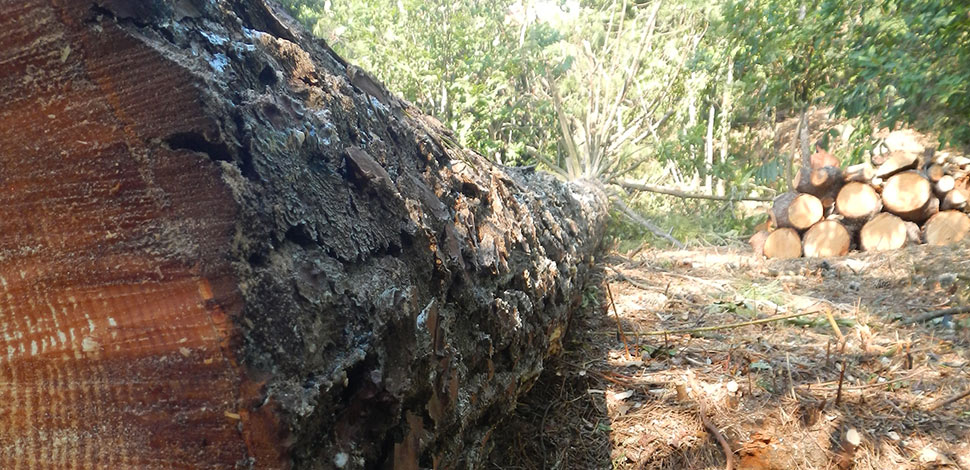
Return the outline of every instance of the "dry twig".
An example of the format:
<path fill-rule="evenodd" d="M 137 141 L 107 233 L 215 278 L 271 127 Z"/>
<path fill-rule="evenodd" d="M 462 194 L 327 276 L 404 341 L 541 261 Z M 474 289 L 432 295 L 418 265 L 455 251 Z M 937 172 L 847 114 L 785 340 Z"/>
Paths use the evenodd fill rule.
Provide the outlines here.
<path fill-rule="evenodd" d="M 840 353 L 842 361 L 838 384 L 835 406 L 838 407 L 840 403 L 842 395 L 842 390 L 847 363 L 848 361 L 844 354 L 845 350 L 846 341 L 842 340 L 842 345 L 840 349 Z"/>
<path fill-rule="evenodd" d="M 713 435 L 720 446 L 725 456 L 726 461 L 725 470 L 733 470 L 733 452 L 725 438 L 718 428 L 711 422 L 707 416 L 706 409 L 703 399 L 697 396 L 696 400 L 698 404 L 700 418 L 705 428 Z M 701 389 L 697 383 L 691 378 L 691 386 L 698 394 Z"/>
<path fill-rule="evenodd" d="M 728 324 L 694 328 L 687 328 L 667 330 L 658 330 L 639 333 L 640 334 L 646 336 L 674 335 L 701 332 L 713 331 L 767 323 L 789 319 L 814 314 L 819 312 L 805 312 L 773 316 L 766 318 Z"/>
<path fill-rule="evenodd" d="M 961 306 L 941 310 L 933 311 L 924 314 L 902 322 L 903 325 L 909 325 L 928 321 L 948 315 L 953 315 L 957 314 L 970 313 L 970 306 Z"/>
<path fill-rule="evenodd" d="M 632 357 L 630 353 L 629 345 L 624 332 L 621 327 L 619 315 L 614 302 L 612 293 L 608 283 L 609 282 L 605 283 L 610 302 L 612 308 L 614 313 L 616 322 L 617 332 L 624 345 L 627 357 Z"/>
<path fill-rule="evenodd" d="M 970 387 L 968 389 L 962 392 L 947 399 L 937 403 L 931 406 L 927 411 L 934 411 L 942 407 L 946 406 L 969 396 L 970 396 Z"/>

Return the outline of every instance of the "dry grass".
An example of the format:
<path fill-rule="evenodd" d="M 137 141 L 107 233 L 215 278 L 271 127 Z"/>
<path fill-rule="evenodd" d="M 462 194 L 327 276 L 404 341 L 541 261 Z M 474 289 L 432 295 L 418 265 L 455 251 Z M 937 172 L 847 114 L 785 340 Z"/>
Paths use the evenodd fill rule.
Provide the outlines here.
<path fill-rule="evenodd" d="M 492 468 L 553 469 L 724 469 L 726 456 L 699 419 L 699 402 L 731 446 L 736 469 L 865 469 L 970 468 L 970 397 L 934 410 L 934 405 L 970 387 L 970 323 L 965 315 L 924 325 L 901 326 L 897 319 L 970 301 L 970 247 L 948 248 L 917 247 L 888 254 L 857 254 L 825 261 L 807 259 L 761 263 L 743 251 L 716 250 L 645 253 L 632 260 L 614 256 L 603 273 L 604 290 L 608 283 L 627 345 L 616 332 L 618 323 L 607 300 L 575 320 L 566 353 L 552 362 L 495 443 Z M 641 332 L 719 325 L 803 310 L 813 314 L 788 321 L 692 334 L 644 336 Z M 854 428 L 862 438 L 858 449 L 846 443 L 846 431 Z M 826 311 L 833 314 L 839 334 L 825 316 Z M 839 378 L 844 363 L 845 371 L 839 396 Z"/>

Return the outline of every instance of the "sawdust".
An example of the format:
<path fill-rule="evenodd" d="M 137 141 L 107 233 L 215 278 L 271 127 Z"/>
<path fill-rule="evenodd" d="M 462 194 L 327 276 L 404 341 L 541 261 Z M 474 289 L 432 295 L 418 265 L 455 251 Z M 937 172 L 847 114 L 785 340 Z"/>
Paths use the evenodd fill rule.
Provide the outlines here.
<path fill-rule="evenodd" d="M 933 409 L 970 386 L 970 317 L 961 315 L 906 327 L 900 321 L 929 311 L 970 304 L 970 245 L 954 247 L 917 247 L 884 254 L 855 253 L 843 258 L 763 262 L 741 249 L 647 252 L 630 259 L 615 255 L 605 261 L 601 293 L 572 324 L 563 354 L 553 359 L 507 426 L 496 434 L 490 468 L 552 469 L 725 469 L 725 454 L 701 422 L 699 404 L 704 403 L 708 419 L 718 427 L 733 451 L 734 469 L 877 469 L 970 468 L 970 397 Z M 644 335 L 648 331 L 706 327 L 801 312 L 809 314 L 784 321 L 690 334 Z M 615 313 L 605 292 L 608 284 L 615 306 Z"/>

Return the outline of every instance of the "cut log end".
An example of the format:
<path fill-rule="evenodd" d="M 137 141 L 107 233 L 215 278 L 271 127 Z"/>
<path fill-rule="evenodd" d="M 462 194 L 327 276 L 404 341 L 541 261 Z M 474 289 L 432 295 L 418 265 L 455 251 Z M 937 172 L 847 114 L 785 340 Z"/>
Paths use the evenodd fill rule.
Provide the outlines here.
<path fill-rule="evenodd" d="M 803 252 L 806 257 L 824 257 L 843 256 L 847 254 L 849 250 L 851 241 L 851 236 L 847 229 L 837 220 L 826 220 L 818 223 L 811 227 L 805 234 L 803 238 Z"/>
<path fill-rule="evenodd" d="M 872 217 L 880 211 L 882 207 L 882 202 L 880 197 L 873 187 L 865 183 L 857 182 L 850 182 L 841 189 L 836 200 L 836 210 L 845 217 L 850 220 L 861 220 L 865 221 Z"/>
<path fill-rule="evenodd" d="M 926 178 L 915 172 L 905 172 L 890 177 L 886 182 L 882 192 L 882 198 L 886 209 L 903 219 L 918 222 L 925 220 L 927 216 L 926 211 L 933 198 L 933 193 L 930 182 Z"/>
<path fill-rule="evenodd" d="M 900 248 L 906 244 L 907 240 L 907 228 L 905 222 L 900 218 L 892 214 L 884 212 L 876 216 L 862 227 L 859 236 L 859 243 L 861 248 L 866 251 L 886 251 Z"/>
<path fill-rule="evenodd" d="M 828 166 L 833 167 L 840 167 L 840 162 L 836 157 L 827 151 L 823 150 L 820 150 L 810 156 L 810 166 L 814 169 L 820 168 Z"/>
<path fill-rule="evenodd" d="M 798 232 L 790 228 L 781 228 L 772 232 L 767 238 L 764 244 L 764 255 L 769 258 L 778 259 L 788 259 L 800 257 L 802 252 L 802 244 Z"/>
<path fill-rule="evenodd" d="M 943 175 L 940 179 L 936 181 L 934 185 L 934 189 L 938 195 L 944 195 L 949 192 L 953 190 L 956 186 L 956 181 L 954 177 L 950 175 Z"/>
<path fill-rule="evenodd" d="M 968 204 L 968 200 L 970 200 L 970 191 L 959 189 L 954 189 L 946 194 L 941 201 L 940 210 L 963 210 L 967 208 Z"/>
<path fill-rule="evenodd" d="M 923 229 L 923 236 L 927 244 L 940 246 L 958 242 L 964 239 L 970 231 L 970 216 L 959 211 L 950 210 L 937 213 L 926 222 Z"/>
<path fill-rule="evenodd" d="M 788 209 L 788 219 L 792 227 L 801 230 L 807 229 L 822 219 L 824 215 L 824 207 L 820 199 L 810 194 L 799 194 L 794 199 Z"/>

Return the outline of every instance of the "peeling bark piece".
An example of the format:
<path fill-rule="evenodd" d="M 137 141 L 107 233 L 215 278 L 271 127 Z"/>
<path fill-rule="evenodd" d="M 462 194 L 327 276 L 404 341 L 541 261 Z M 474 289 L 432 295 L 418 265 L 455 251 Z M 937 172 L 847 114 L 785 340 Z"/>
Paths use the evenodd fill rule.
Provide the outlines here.
<path fill-rule="evenodd" d="M 923 231 L 923 236 L 927 244 L 940 246 L 955 243 L 964 239 L 970 231 L 970 216 L 962 212 L 953 210 L 940 212 L 933 216 L 924 224 Z"/>
<path fill-rule="evenodd" d="M 905 151 L 894 151 L 881 155 L 881 163 L 876 166 L 875 171 L 875 176 L 886 178 L 903 171 L 913 169 L 917 167 L 919 159 L 919 154 Z"/>
<path fill-rule="evenodd" d="M 867 162 L 849 166 L 846 168 L 844 173 L 846 182 L 859 182 L 866 183 L 870 182 L 875 175 L 875 170 L 871 164 Z"/>
<path fill-rule="evenodd" d="M 802 245 L 798 232 L 791 228 L 781 228 L 775 230 L 769 235 L 765 241 L 763 249 L 764 254 L 767 258 L 780 259 L 788 259 L 801 257 L 802 251 Z"/>
<path fill-rule="evenodd" d="M 398 101 L 354 72 L 324 44 L 284 22 L 271 3 L 255 0 L 196 2 L 58 2 L 27 0 L 6 4 L 0 17 L 0 228 L 0 399 L 8 412 L 0 413 L 0 468 L 169 468 L 289 470 L 332 468 L 452 468 L 481 466 L 495 422 L 533 382 L 582 293 L 606 221 L 608 202 L 601 187 L 585 182 L 563 184 L 548 175 L 498 167 L 463 149 L 435 146 L 440 131 L 403 101 L 403 113 L 387 112 Z"/>
<path fill-rule="evenodd" d="M 773 226 L 779 228 L 788 228 L 792 227 L 791 223 L 788 218 L 788 209 L 793 201 L 798 195 L 797 193 L 787 192 L 776 197 L 773 202 L 770 214 L 772 223 Z"/>
<path fill-rule="evenodd" d="M 766 230 L 762 230 L 757 232 L 749 239 L 749 243 L 756 257 L 764 256 L 764 249 L 765 243 L 767 239 L 771 232 Z"/>

